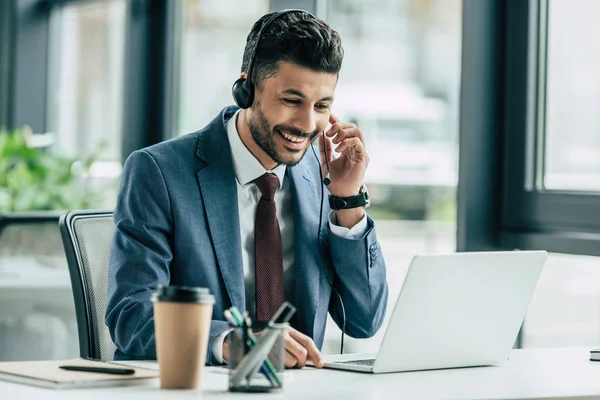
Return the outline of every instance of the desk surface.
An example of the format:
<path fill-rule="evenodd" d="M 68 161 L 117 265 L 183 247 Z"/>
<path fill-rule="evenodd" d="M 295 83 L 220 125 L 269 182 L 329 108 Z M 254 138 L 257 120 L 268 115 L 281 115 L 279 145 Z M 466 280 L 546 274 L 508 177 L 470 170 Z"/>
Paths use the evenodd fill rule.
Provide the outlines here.
<path fill-rule="evenodd" d="M 213 372 L 208 367 L 203 378 L 202 399 L 221 398 L 303 398 L 386 399 L 394 398 L 417 399 L 427 398 L 446 399 L 536 399 L 560 398 L 579 399 L 600 398 L 600 362 L 588 361 L 590 347 L 580 348 L 536 349 L 515 350 L 507 363 L 501 366 L 374 375 L 330 370 L 317 370 L 308 368 L 295 371 L 285 383 L 285 390 L 281 394 L 254 395 L 227 393 L 227 374 Z M 158 389 L 158 381 L 154 380 L 144 386 L 74 390 L 56 390 L 39 388 L 0 381 L 0 398 L 84 399 L 89 400 L 103 398 L 136 400 L 163 399 L 199 399 L 200 392 L 194 391 L 162 391 Z"/>

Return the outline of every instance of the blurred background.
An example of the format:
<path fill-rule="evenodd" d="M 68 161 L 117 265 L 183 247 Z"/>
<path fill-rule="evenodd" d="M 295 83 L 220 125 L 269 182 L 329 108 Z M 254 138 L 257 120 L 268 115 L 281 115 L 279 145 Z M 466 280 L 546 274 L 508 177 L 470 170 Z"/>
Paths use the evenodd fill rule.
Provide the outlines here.
<path fill-rule="evenodd" d="M 332 111 L 341 119 L 356 123 L 364 132 L 371 159 L 366 180 L 373 201 L 368 213 L 376 220 L 379 238 L 386 258 L 390 291 L 388 317 L 400 289 L 409 264 L 415 254 L 461 251 L 459 201 L 474 192 L 458 193 L 461 174 L 458 161 L 469 156 L 462 131 L 482 116 L 461 107 L 461 87 L 477 80 L 462 67 L 483 56 L 464 50 L 466 26 L 475 0 L 162 0 L 5 0 L 0 4 L 0 271 L 0 360 L 14 360 L 75 357 L 79 354 L 73 302 L 67 268 L 56 220 L 61 211 L 72 209 L 111 209 L 115 203 L 122 164 L 131 150 L 201 129 L 225 106 L 233 103 L 230 87 L 239 74 L 246 37 L 253 23 L 266 12 L 287 8 L 304 8 L 318 15 L 340 33 L 346 53 Z M 535 14 L 542 17 L 533 34 L 512 37 L 517 43 L 536 37 L 535 60 L 522 64 L 534 85 L 528 93 L 536 111 L 531 117 L 539 134 L 527 142 L 536 152 L 533 191 L 569 193 L 592 198 L 600 189 L 600 53 L 589 50 L 600 47 L 599 2 L 595 0 L 542 0 L 521 3 L 535 3 Z M 558 245 L 549 259 L 523 327 L 518 345 L 525 347 L 600 344 L 600 263 L 595 249 L 564 254 Z M 369 340 L 346 340 L 346 352 L 377 351 L 384 329 Z M 503 171 L 507 162 L 523 164 L 498 142 L 492 167 Z M 340 331 L 330 320 L 323 352 L 338 352 Z M 499 96 L 498 85 L 480 89 L 490 97 Z M 497 31 L 506 34 L 506 20 L 502 20 Z"/>

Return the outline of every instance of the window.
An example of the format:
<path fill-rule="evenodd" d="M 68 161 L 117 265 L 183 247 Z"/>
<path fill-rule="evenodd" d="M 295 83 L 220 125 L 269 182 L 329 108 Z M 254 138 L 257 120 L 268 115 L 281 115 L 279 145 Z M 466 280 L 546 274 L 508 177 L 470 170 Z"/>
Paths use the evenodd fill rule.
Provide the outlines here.
<path fill-rule="evenodd" d="M 241 73 L 242 58 L 247 36 L 254 22 L 269 11 L 269 0 L 186 0 L 183 10 L 179 113 L 178 124 L 178 134 L 184 134 L 200 129 L 210 122 L 224 106 L 233 104 L 230 88 Z M 231 12 L 238 9 L 245 12 Z"/>
<path fill-rule="evenodd" d="M 546 94 L 545 126 L 546 130 L 544 174 L 544 189 L 564 190 L 600 191 L 600 114 L 596 111 L 600 105 L 600 54 L 590 49 L 600 48 L 600 27 L 595 18 L 600 12 L 600 2 L 593 0 L 577 0 L 571 1 L 551 0 L 548 4 Z"/>
<path fill-rule="evenodd" d="M 89 183 L 97 188 L 94 200 L 89 200 L 93 207 L 112 207 L 116 198 L 116 179 L 120 174 L 122 159 L 124 49 L 125 43 L 126 2 L 122 0 L 111 0 L 106 2 L 82 2 L 53 6 L 50 18 L 49 77 L 47 129 L 55 141 L 57 151 L 86 160 L 91 157 L 95 159 L 89 171 L 93 180 Z"/>
<path fill-rule="evenodd" d="M 510 241 L 520 248 L 540 248 L 567 253 L 599 255 L 600 205 L 600 122 L 596 110 L 600 105 L 600 78 L 597 73 L 600 66 L 600 58 L 590 49 L 598 47 L 600 30 L 592 16 L 600 12 L 600 3 L 592 0 L 578 0 L 567 2 L 556 0 L 542 0 L 534 2 L 528 11 L 538 19 L 531 19 L 528 27 L 531 43 L 536 43 L 529 55 L 528 69 L 534 73 L 529 75 L 529 110 L 536 110 L 526 116 L 530 129 L 523 135 L 529 142 L 522 152 L 525 181 L 508 177 L 524 187 L 513 186 L 507 196 L 518 201 L 510 204 L 516 209 L 506 210 L 520 220 L 521 233 Z M 598 258 L 551 253 L 539 282 L 523 327 L 522 347 L 541 347 L 583 345 L 595 345 L 600 337 L 598 313 L 600 306 L 596 282 L 598 277 Z M 514 135 L 523 134 L 521 130 L 515 130 Z M 527 159 L 535 159 L 536 163 L 528 163 Z"/>
<path fill-rule="evenodd" d="M 597 156 L 589 157 L 598 147 L 599 126 L 593 110 L 600 105 L 600 98 L 590 93 L 598 90 L 598 78 L 586 71 L 599 65 L 592 50 L 596 47 L 595 21 L 590 18 L 599 9 L 595 1 L 509 0 L 501 2 L 468 2 L 464 6 L 463 77 L 461 92 L 461 156 L 458 239 L 461 251 L 492 250 L 546 250 L 551 252 L 537 287 L 522 329 L 521 344 L 525 347 L 538 347 L 595 344 L 600 336 L 598 325 L 598 291 L 595 285 L 598 275 L 598 259 L 588 255 L 600 255 L 600 197 L 595 183 L 600 177 L 596 162 Z"/>
<path fill-rule="evenodd" d="M 6 123 L 9 129 L 19 129 L 25 125 L 32 127 L 23 131 L 28 137 L 9 149 L 25 159 L 31 171 L 6 165 L 22 198 L 18 197 L 19 211 L 74 208 L 113 208 L 116 197 L 117 181 L 123 159 L 132 151 L 164 139 L 162 123 L 169 126 L 173 91 L 163 82 L 169 82 L 176 39 L 173 34 L 174 12 L 180 1 L 76 0 L 51 0 L 19 1 L 0 1 L 0 49 L 5 50 L 4 44 L 10 44 L 9 57 L 0 58 L 0 125 Z M 43 223 L 29 224 L 25 227 L 14 224 L 3 230 L 0 246 L 0 306 L 0 360 L 49 359 L 66 359 L 76 357 L 79 352 L 73 298 L 57 223 L 59 214 L 27 214 L 10 217 L 17 220 L 44 219 Z M 81 175 L 80 163 L 73 163 L 72 158 L 86 159 L 91 155 L 98 156 L 88 174 Z M 44 147 L 40 152 L 22 151 L 22 142 L 27 146 Z M 69 206 L 56 200 L 69 198 Z M 0 226 L 9 220 L 3 217 Z M 28 135 L 32 132 L 50 134 Z M 79 203 L 80 197 L 88 201 Z"/>
<path fill-rule="evenodd" d="M 600 105 L 600 79 L 596 73 L 600 60 L 590 49 L 595 48 L 598 43 L 596 23 L 590 17 L 598 11 L 600 4 L 590 0 L 567 2 L 551 0 L 538 0 L 526 2 L 508 2 L 506 52 L 512 56 L 506 59 L 504 109 L 504 182 L 503 222 L 501 244 L 504 248 L 537 249 L 541 248 L 562 253 L 600 255 L 600 120 L 595 111 Z"/>
<path fill-rule="evenodd" d="M 104 2 L 78 2 L 70 4 L 53 6 L 51 17 L 50 49 L 47 130 L 55 135 L 58 146 L 70 155 L 88 156 L 101 150 L 100 160 L 121 163 L 124 59 L 126 3 L 122 0 L 111 0 Z M 102 170 L 112 176 L 119 171 L 119 167 L 104 164 Z"/>

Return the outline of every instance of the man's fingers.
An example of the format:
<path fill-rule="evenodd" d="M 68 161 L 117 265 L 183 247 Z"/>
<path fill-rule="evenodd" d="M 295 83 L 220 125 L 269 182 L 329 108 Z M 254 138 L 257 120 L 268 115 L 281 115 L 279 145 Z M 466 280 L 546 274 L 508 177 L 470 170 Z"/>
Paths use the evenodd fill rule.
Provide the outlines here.
<path fill-rule="evenodd" d="M 318 368 L 323 368 L 323 363 L 321 354 L 314 342 L 311 338 L 292 328 L 289 331 L 289 335 L 305 348 L 307 352 L 307 356 L 310 361 Z"/>
<path fill-rule="evenodd" d="M 337 116 L 336 118 L 333 114 L 330 114 L 329 119 L 329 123 L 333 125 L 334 124 L 338 122 Z"/>
<path fill-rule="evenodd" d="M 360 139 L 356 138 L 346 138 L 342 143 L 338 145 L 335 149 L 336 152 L 341 153 L 347 149 L 349 148 L 353 148 L 356 152 L 360 154 L 365 152 L 365 148 L 364 145 Z"/>
<path fill-rule="evenodd" d="M 287 368 L 293 368 L 297 366 L 298 360 L 287 350 L 285 350 L 284 366 Z"/>
<path fill-rule="evenodd" d="M 357 129 L 357 126 L 353 123 L 347 123 L 337 122 L 331 126 L 326 132 L 326 136 L 331 137 L 332 137 L 337 134 L 341 131 L 351 129 Z"/>
<path fill-rule="evenodd" d="M 305 366 L 308 354 L 308 352 L 306 348 L 295 340 L 291 335 L 286 335 L 285 340 L 286 351 L 288 351 L 297 361 L 294 366 L 298 368 L 302 368 Z M 289 328 L 290 330 L 293 328 Z"/>
<path fill-rule="evenodd" d="M 286 354 L 284 363 L 287 368 L 304 368 L 308 359 L 318 368 L 323 368 L 323 363 L 321 354 L 314 342 L 311 338 L 290 327 L 286 329 L 285 340 Z"/>
<path fill-rule="evenodd" d="M 352 129 L 356 128 L 356 125 L 350 122 L 336 122 L 335 124 L 331 125 L 331 126 L 325 133 L 328 137 L 332 137 L 333 136 L 340 131 L 346 129 Z"/>
<path fill-rule="evenodd" d="M 329 139 L 321 134 L 320 134 L 317 139 L 321 155 L 322 162 L 324 162 L 327 157 L 327 161 L 332 161 L 333 157 L 333 145 L 330 139 Z M 326 150 L 326 155 L 325 152 L 325 148 Z"/>
<path fill-rule="evenodd" d="M 337 132 L 331 141 L 335 144 L 337 144 L 348 138 L 352 138 L 356 137 L 364 143 L 364 139 L 363 134 L 361 130 L 355 126 L 351 127 L 344 128 Z"/>

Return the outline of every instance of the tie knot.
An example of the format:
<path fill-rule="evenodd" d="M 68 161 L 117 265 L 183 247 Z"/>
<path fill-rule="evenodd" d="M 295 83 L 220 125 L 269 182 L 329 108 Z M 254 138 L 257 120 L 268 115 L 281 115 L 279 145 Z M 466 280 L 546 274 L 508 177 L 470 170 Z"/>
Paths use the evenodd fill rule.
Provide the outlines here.
<path fill-rule="evenodd" d="M 260 190 L 264 198 L 269 201 L 273 200 L 275 192 L 279 184 L 279 180 L 277 175 L 270 173 L 266 173 L 254 180 L 254 181 Z"/>

